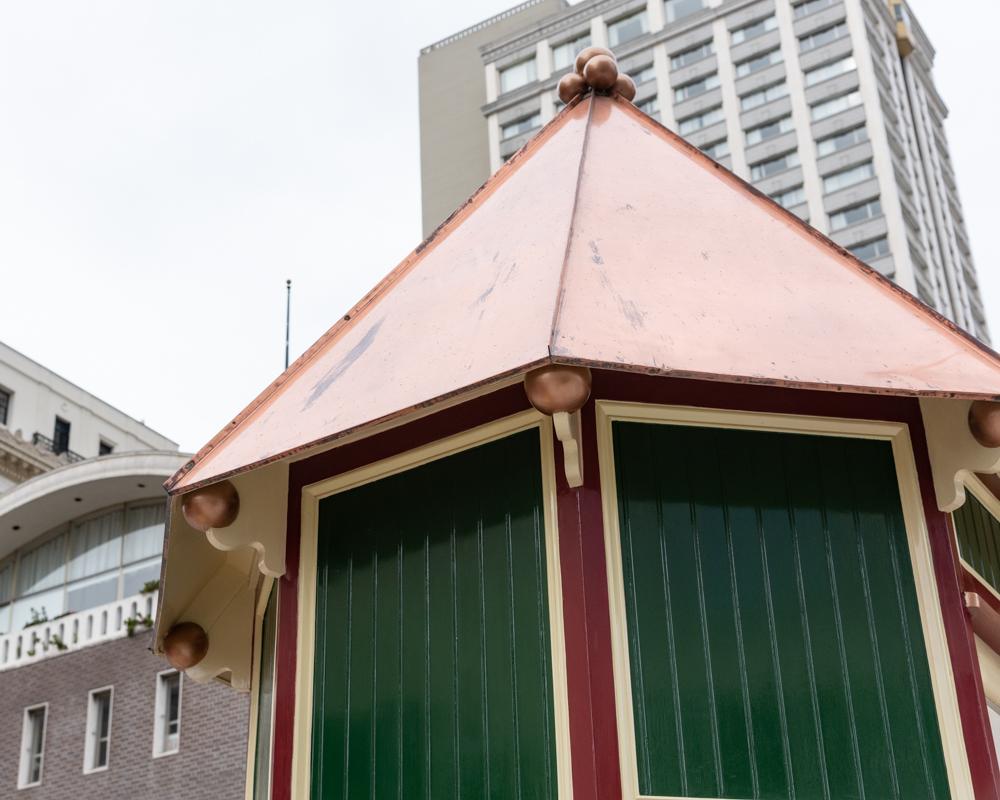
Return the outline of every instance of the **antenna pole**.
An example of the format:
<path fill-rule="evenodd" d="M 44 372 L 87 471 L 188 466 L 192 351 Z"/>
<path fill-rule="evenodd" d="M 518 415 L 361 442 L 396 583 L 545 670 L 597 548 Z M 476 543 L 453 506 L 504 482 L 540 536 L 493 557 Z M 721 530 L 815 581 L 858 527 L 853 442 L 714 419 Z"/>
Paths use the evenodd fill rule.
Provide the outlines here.
<path fill-rule="evenodd" d="M 290 305 L 291 287 L 292 283 L 291 279 L 286 279 L 286 319 L 285 342 L 285 369 L 287 369 L 289 365 L 289 345 L 290 323 Z"/>

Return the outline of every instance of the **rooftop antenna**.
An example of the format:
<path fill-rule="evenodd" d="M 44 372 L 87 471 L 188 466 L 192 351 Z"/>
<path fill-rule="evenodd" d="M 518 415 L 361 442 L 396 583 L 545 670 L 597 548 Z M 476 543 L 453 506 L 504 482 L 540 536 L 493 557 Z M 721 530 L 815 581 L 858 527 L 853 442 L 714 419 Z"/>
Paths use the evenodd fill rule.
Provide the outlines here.
<path fill-rule="evenodd" d="M 290 300 L 292 283 L 291 279 L 286 279 L 286 319 L 285 342 L 285 355 L 284 364 L 286 371 L 289 365 L 289 343 L 290 321 Z"/>

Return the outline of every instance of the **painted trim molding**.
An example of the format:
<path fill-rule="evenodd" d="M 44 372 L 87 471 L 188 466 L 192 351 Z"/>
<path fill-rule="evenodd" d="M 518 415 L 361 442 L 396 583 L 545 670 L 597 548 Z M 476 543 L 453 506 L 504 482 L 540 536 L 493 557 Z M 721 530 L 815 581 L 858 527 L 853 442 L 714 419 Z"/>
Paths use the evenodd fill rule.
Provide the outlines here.
<path fill-rule="evenodd" d="M 312 720 L 315 646 L 315 629 L 319 503 L 327 497 L 532 428 L 539 429 L 548 590 L 557 781 L 559 800 L 572 800 L 573 786 L 570 756 L 569 718 L 560 561 L 557 521 L 555 462 L 551 418 L 531 409 L 302 487 L 298 596 L 298 624 L 296 640 L 295 709 L 292 750 L 291 797 L 309 797 L 311 780 Z"/>
<path fill-rule="evenodd" d="M 943 620 L 915 462 L 908 427 L 902 423 L 811 416 L 598 400 L 596 404 L 599 466 L 603 491 L 603 506 L 621 778 L 622 800 L 686 800 L 682 798 L 640 795 L 639 787 L 627 625 L 612 434 L 612 422 L 621 421 L 764 431 L 886 440 L 891 443 L 897 474 L 901 502 L 942 743 L 952 798 L 975 797 L 960 715 L 954 677 Z"/>

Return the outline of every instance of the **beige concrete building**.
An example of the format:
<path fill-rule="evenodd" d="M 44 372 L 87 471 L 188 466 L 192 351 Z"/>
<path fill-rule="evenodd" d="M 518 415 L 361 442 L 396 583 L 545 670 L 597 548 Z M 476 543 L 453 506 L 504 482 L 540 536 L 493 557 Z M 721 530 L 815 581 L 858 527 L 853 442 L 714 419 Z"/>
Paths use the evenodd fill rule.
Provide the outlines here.
<path fill-rule="evenodd" d="M 636 104 L 825 234 L 981 339 L 989 336 L 943 124 L 948 111 L 931 77 L 935 49 L 901 0 L 586 0 L 573 5 L 531 1 L 425 49 L 421 55 L 421 117 L 424 229 L 429 232 L 559 110 L 555 87 L 577 51 L 589 44 L 610 46 L 638 85 Z M 445 74 L 452 83 L 433 86 Z M 479 65 L 470 65 L 477 50 Z"/>

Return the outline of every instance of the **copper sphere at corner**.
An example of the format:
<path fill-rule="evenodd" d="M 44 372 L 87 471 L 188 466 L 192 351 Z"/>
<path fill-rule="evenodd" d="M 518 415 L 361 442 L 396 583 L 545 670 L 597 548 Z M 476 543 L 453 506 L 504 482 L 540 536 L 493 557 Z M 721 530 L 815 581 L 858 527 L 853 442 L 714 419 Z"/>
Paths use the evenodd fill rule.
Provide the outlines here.
<path fill-rule="evenodd" d="M 559 98 L 564 104 L 568 104 L 576 97 L 588 89 L 587 83 L 581 75 L 571 72 L 563 76 L 559 81 L 557 90 Z"/>
<path fill-rule="evenodd" d="M 544 414 L 549 415 L 559 412 L 574 412 L 580 409 L 587 401 L 590 395 L 592 380 L 591 372 L 587 367 L 554 364 L 535 369 L 526 375 L 524 381 L 525 390 L 529 401 L 534 408 Z"/>
<path fill-rule="evenodd" d="M 164 654 L 167 660 L 175 669 L 183 671 L 195 666 L 202 661 L 207 652 L 209 643 L 207 634 L 201 626 L 194 622 L 182 622 L 173 626 L 164 638 L 163 645 Z"/>
<path fill-rule="evenodd" d="M 603 55 L 615 59 L 614 53 L 606 48 L 596 46 L 590 46 L 581 51 L 577 56 L 575 60 L 575 72 L 583 77 L 586 63 L 592 58 L 598 55 Z"/>
<path fill-rule="evenodd" d="M 238 516 L 240 505 L 238 492 L 230 481 L 226 480 L 194 490 L 183 496 L 181 503 L 183 516 L 189 525 L 198 531 L 205 532 L 211 528 L 223 528 L 232 524 Z"/>
<path fill-rule="evenodd" d="M 992 401 L 974 401 L 970 406 L 968 418 L 969 429 L 972 435 L 980 445 L 991 448 L 1000 447 L 1000 403 Z"/>
<path fill-rule="evenodd" d="M 587 61 L 584 70 L 584 78 L 591 87 L 598 91 L 607 91 L 614 87 L 619 74 L 617 63 L 614 58 L 606 55 L 596 55 Z"/>
<path fill-rule="evenodd" d="M 630 102 L 634 100 L 637 92 L 637 88 L 635 83 L 631 77 L 623 73 L 618 75 L 614 85 L 614 91 Z"/>

